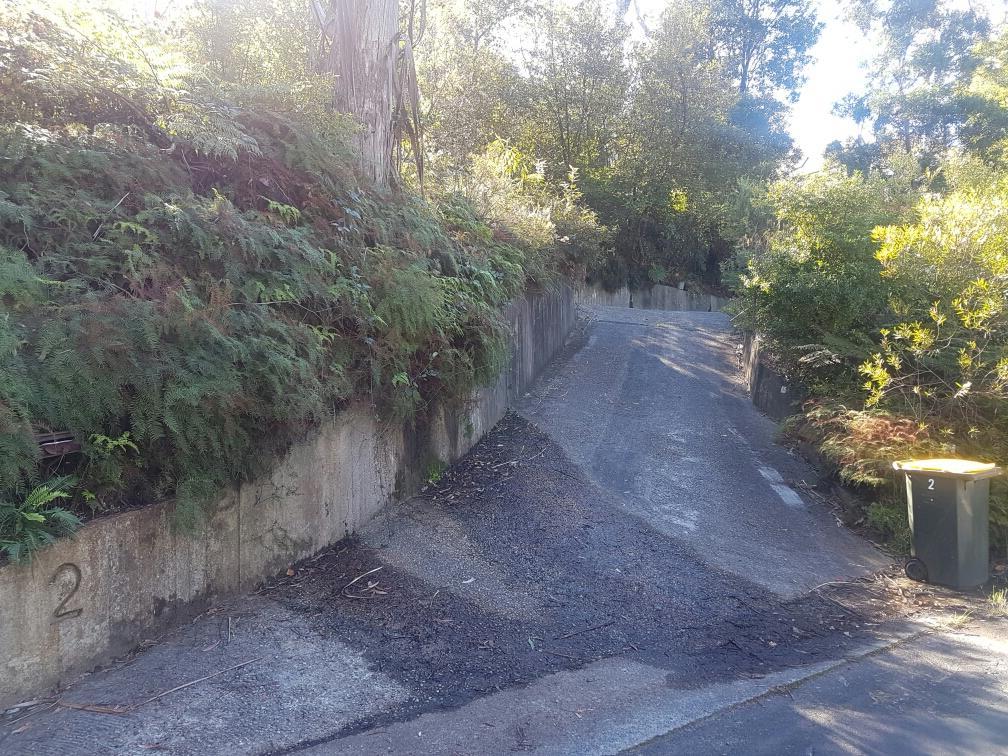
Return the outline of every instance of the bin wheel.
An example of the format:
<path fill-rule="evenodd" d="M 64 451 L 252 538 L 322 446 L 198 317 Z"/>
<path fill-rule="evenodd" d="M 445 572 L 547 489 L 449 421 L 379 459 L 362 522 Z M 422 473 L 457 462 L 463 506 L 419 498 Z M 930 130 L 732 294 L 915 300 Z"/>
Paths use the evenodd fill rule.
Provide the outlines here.
<path fill-rule="evenodd" d="M 905 573 L 907 577 L 915 581 L 922 582 L 927 582 L 928 576 L 928 571 L 924 562 L 917 558 L 910 558 L 905 565 Z"/>

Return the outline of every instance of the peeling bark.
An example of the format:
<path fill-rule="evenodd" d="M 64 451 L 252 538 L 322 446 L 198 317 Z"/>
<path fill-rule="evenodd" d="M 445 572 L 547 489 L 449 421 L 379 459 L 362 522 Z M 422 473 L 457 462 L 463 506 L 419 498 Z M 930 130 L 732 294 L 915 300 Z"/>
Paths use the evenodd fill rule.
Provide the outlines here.
<path fill-rule="evenodd" d="M 359 127 L 355 141 L 363 174 L 382 187 L 389 187 L 393 177 L 393 153 L 395 145 L 395 131 L 393 125 L 399 32 L 398 0 L 332 0 L 324 13 L 316 4 L 315 11 L 322 24 L 323 48 L 320 60 L 321 71 L 334 74 L 333 107 L 354 117 Z"/>

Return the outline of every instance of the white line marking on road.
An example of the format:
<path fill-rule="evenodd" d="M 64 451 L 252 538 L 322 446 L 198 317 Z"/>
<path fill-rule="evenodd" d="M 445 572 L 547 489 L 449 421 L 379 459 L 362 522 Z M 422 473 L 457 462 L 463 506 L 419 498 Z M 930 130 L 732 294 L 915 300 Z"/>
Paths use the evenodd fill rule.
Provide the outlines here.
<path fill-rule="evenodd" d="M 771 486 L 786 505 L 795 508 L 804 508 L 804 502 L 794 490 L 788 486 L 783 484 L 773 484 L 772 482 Z"/>
<path fill-rule="evenodd" d="M 778 483 L 783 484 L 783 477 L 777 470 L 771 467 L 763 465 L 759 465 L 758 468 L 759 473 L 768 481 L 772 484 Z"/>
<path fill-rule="evenodd" d="M 794 508 L 804 508 L 804 502 L 800 497 L 792 488 L 785 484 L 782 475 L 775 469 L 769 466 L 763 465 L 758 465 L 758 470 L 761 476 L 765 478 L 783 502 L 787 505 Z"/>

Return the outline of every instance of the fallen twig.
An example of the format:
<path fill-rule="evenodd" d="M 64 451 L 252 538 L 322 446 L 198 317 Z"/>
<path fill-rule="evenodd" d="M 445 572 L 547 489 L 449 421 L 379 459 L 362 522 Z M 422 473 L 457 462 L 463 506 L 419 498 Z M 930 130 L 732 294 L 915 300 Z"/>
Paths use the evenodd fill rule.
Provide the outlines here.
<path fill-rule="evenodd" d="M 860 581 L 831 581 L 828 583 L 822 583 L 809 591 L 808 593 L 815 593 L 822 588 L 826 588 L 828 586 L 856 586 Z"/>
<path fill-rule="evenodd" d="M 128 713 L 136 706 L 109 706 L 85 704 L 76 704 L 67 702 L 59 701 L 58 705 L 62 708 L 98 713 L 115 714 L 123 715 Z"/>
<path fill-rule="evenodd" d="M 151 697 L 131 708 L 135 708 L 148 704 L 169 694 L 183 689 L 220 675 L 249 665 L 262 659 L 262 657 L 257 657 L 215 672 L 198 679 L 182 684 Z"/>
<path fill-rule="evenodd" d="M 615 623 L 615 620 L 608 620 L 608 621 L 592 626 L 574 631 L 554 638 L 554 640 L 560 640 L 569 638 L 581 634 L 604 628 Z"/>
<path fill-rule="evenodd" d="M 526 459 L 520 459 L 508 460 L 491 466 L 490 469 L 495 470 L 506 465 L 517 466 L 520 462 L 528 463 L 542 455 L 548 447 L 548 443 L 536 454 Z"/>
<path fill-rule="evenodd" d="M 383 569 L 383 565 L 363 573 L 355 578 L 345 585 L 343 586 L 343 590 L 345 590 L 358 581 L 367 576 Z"/>
<path fill-rule="evenodd" d="M 374 581 L 369 581 L 368 585 L 364 590 L 366 591 L 371 590 L 372 592 L 370 596 L 348 592 L 349 587 L 363 578 L 380 570 L 383 569 L 383 565 L 366 572 L 358 576 L 345 585 L 341 591 L 342 595 L 347 598 L 353 598 L 360 599 L 373 598 L 377 595 L 384 595 L 388 592 L 378 589 L 378 582 Z"/>
<path fill-rule="evenodd" d="M 41 713 L 51 710 L 57 706 L 59 702 L 52 702 L 46 707 L 33 711 L 27 713 L 9 722 L 3 724 L 4 727 L 9 727 L 19 722 Z"/>
<path fill-rule="evenodd" d="M 103 219 L 99 223 L 91 238 L 96 241 L 102 230 L 105 221 L 122 203 L 129 195 L 131 192 L 127 192 L 109 211 L 107 211 Z"/>
<path fill-rule="evenodd" d="M 179 685 L 164 691 L 138 703 L 125 706 L 108 706 L 88 704 L 77 704 L 60 700 L 54 704 L 64 708 L 98 713 L 117 714 L 121 715 L 127 714 L 143 706 L 170 694 L 197 684 L 226 673 L 249 665 L 261 660 L 264 657 L 257 657 L 217 671 L 197 679 Z"/>
<path fill-rule="evenodd" d="M 816 592 L 816 595 L 829 601 L 846 613 L 857 617 L 857 612 L 843 604 L 837 600 L 826 594 L 821 592 Z"/>

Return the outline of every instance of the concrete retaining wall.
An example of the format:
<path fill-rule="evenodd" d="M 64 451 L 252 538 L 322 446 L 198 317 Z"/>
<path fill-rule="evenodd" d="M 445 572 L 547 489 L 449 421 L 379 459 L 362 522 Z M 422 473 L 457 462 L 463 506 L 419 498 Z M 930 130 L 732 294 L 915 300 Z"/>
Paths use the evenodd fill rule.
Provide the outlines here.
<path fill-rule="evenodd" d="M 599 286 L 583 286 L 577 290 L 577 298 L 580 304 L 590 305 L 630 307 L 630 290 L 625 286 L 613 291 L 608 291 Z"/>
<path fill-rule="evenodd" d="M 757 334 L 747 333 L 743 341 L 743 375 L 748 385 L 753 403 L 762 411 L 774 420 L 780 421 L 800 411 L 804 393 L 801 388 L 790 383 L 769 363 Z"/>
<path fill-rule="evenodd" d="M 632 290 L 626 287 L 610 292 L 596 286 L 582 287 L 578 292 L 578 301 L 583 304 L 629 307 L 658 310 L 719 311 L 731 300 L 707 294 L 681 290 L 675 287 L 660 285 L 655 285 L 649 288 L 637 289 Z"/>
<path fill-rule="evenodd" d="M 148 639 L 208 608 L 218 597 L 250 590 L 291 563 L 307 557 L 357 530 L 384 506 L 415 491 L 426 478 L 432 461 L 451 462 L 467 452 L 503 415 L 564 344 L 575 319 L 574 292 L 566 286 L 557 292 L 526 296 L 507 310 L 513 333 L 512 360 L 495 385 L 478 391 L 464 406 L 439 406 L 425 425 L 410 427 L 381 423 L 368 405 L 353 405 L 328 422 L 308 440 L 295 446 L 268 477 L 226 494 L 200 533 L 191 536 L 174 533 L 169 523 L 169 504 L 158 504 L 89 522 L 78 534 L 43 551 L 30 565 L 0 567 L 0 707 L 33 696 L 129 651 Z"/>

